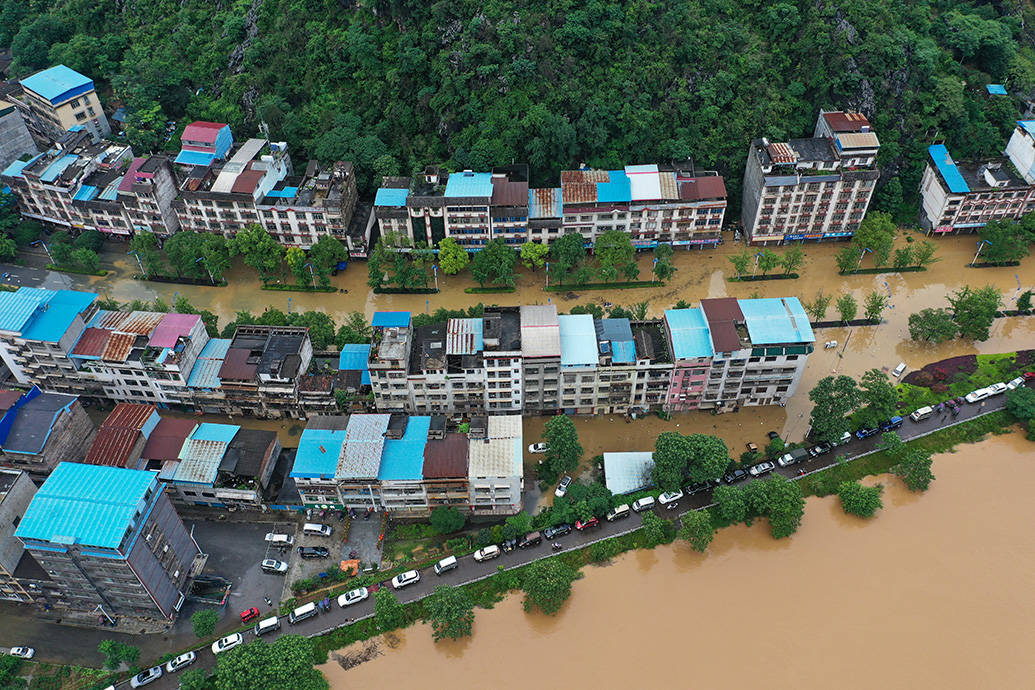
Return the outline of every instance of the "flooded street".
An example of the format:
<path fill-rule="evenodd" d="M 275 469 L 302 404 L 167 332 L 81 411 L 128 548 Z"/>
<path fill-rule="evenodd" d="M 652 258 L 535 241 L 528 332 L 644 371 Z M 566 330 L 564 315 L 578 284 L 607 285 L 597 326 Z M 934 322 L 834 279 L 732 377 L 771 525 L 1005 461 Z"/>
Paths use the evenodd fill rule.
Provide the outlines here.
<path fill-rule="evenodd" d="M 817 333 L 818 349 L 811 357 L 798 391 L 785 408 L 748 408 L 737 415 L 682 414 L 667 422 L 651 417 L 632 426 L 595 419 L 578 419 L 587 459 L 605 450 L 645 450 L 658 431 L 678 428 L 685 433 L 711 433 L 725 438 L 738 456 L 746 440 L 765 441 L 765 431 L 774 429 L 790 440 L 798 440 L 806 433 L 811 405 L 806 394 L 821 377 L 837 372 L 857 376 L 874 367 L 890 370 L 903 361 L 911 369 L 939 359 L 964 354 L 1012 351 L 1035 340 L 1035 318 L 996 320 L 987 342 L 954 341 L 935 346 L 911 342 L 908 332 L 908 315 L 923 308 L 946 306 L 946 295 L 964 285 L 993 285 L 1004 292 L 1006 307 L 1012 307 L 1021 289 L 1035 285 L 1031 258 L 1019 267 L 972 269 L 966 267 L 973 257 L 975 240 L 970 235 L 937 240 L 937 261 L 924 272 L 839 277 L 833 257 L 842 243 L 803 244 L 806 257 L 800 279 L 733 284 L 726 279 L 734 274 L 727 257 L 743 250 L 743 245 L 728 243 L 715 250 L 676 251 L 674 259 L 678 272 L 666 287 L 607 291 L 587 291 L 580 294 L 543 292 L 546 274 L 520 268 L 515 294 L 469 295 L 462 290 L 474 284 L 467 273 L 454 277 L 441 274 L 439 295 L 373 295 L 366 285 L 367 263 L 353 260 L 348 269 L 334 278 L 334 286 L 347 293 L 301 293 L 262 291 L 253 271 L 238 261 L 228 275 L 229 287 L 217 288 L 139 282 L 125 279 L 138 270 L 134 260 L 120 251 L 121 245 L 112 245 L 104 258 L 114 262 L 115 275 L 103 278 L 76 278 L 88 288 L 122 301 L 160 297 L 170 303 L 176 294 L 189 298 L 196 306 L 213 310 L 224 324 L 240 310 L 261 313 L 268 305 L 284 310 L 322 310 L 340 322 L 350 311 L 360 311 L 369 318 L 376 310 L 407 310 L 418 312 L 440 308 L 465 308 L 479 302 L 511 304 L 555 303 L 563 313 L 577 304 L 613 302 L 627 306 L 647 300 L 650 317 L 657 317 L 681 299 L 696 305 L 701 298 L 798 296 L 804 301 L 812 300 L 820 289 L 835 298 L 847 291 L 861 304 L 868 291 L 876 289 L 891 295 L 882 325 L 871 327 L 823 329 Z M 526 420 L 526 438 L 537 437 L 543 420 Z M 650 252 L 640 255 L 641 278 L 650 278 Z M 824 351 L 822 343 L 837 339 L 839 348 Z M 837 318 L 833 303 L 826 318 Z M 761 431 L 745 438 L 745 429 Z"/>
<path fill-rule="evenodd" d="M 1029 688 L 1035 669 L 1035 599 L 1035 545 L 1028 508 L 1035 483 L 1030 467 L 1035 446 L 1016 432 L 935 457 L 933 489 L 922 495 L 908 493 L 896 478 L 883 476 L 885 509 L 869 522 L 844 515 L 837 498 L 809 499 L 802 528 L 790 540 L 771 540 L 765 521 L 720 531 L 706 555 L 695 554 L 683 543 L 627 554 L 609 566 L 584 568 L 585 577 L 574 584 L 572 598 L 555 617 L 525 614 L 514 594 L 492 610 L 477 609 L 472 639 L 434 644 L 428 627 L 421 624 L 374 642 L 383 654 L 346 672 L 333 661 L 320 668 L 334 688 L 393 687 L 412 684 L 414 678 L 436 679 L 436 684 L 525 688 L 539 675 L 554 687 L 640 687 L 651 684 L 709 688 Z"/>

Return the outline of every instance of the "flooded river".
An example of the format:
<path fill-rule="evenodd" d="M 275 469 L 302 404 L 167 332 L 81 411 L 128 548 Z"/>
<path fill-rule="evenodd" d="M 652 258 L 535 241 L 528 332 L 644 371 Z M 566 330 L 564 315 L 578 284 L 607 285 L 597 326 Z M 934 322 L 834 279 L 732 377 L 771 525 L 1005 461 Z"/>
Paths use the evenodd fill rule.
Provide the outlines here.
<path fill-rule="evenodd" d="M 933 489 L 922 495 L 909 494 L 894 477 L 883 477 L 885 509 L 869 522 L 846 516 L 835 498 L 809 499 L 802 529 L 789 540 L 772 541 L 764 524 L 719 531 L 708 553 L 700 556 L 681 543 L 627 554 L 609 566 L 586 568 L 566 606 L 554 617 L 524 614 L 518 596 L 511 596 L 492 610 L 478 610 L 472 639 L 434 644 L 428 626 L 419 625 L 376 641 L 382 655 L 345 672 L 333 660 L 321 668 L 334 688 L 410 687 L 416 679 L 445 686 L 522 688 L 545 681 L 551 687 L 643 687 L 649 685 L 712 688 L 1029 688 L 1035 673 L 1035 547 L 1029 506 L 1035 483 L 1030 467 L 1035 446 L 1014 432 L 935 457 Z"/>

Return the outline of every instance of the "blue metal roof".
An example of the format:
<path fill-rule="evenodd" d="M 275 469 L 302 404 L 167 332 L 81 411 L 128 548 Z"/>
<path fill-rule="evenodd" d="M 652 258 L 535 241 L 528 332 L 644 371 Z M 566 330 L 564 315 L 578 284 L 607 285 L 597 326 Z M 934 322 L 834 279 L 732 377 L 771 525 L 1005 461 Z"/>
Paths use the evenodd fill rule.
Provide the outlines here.
<path fill-rule="evenodd" d="M 969 187 L 943 144 L 929 146 L 928 151 L 934 164 L 949 187 L 950 192 L 955 193 L 966 193 L 970 191 Z"/>
<path fill-rule="evenodd" d="M 559 218 L 563 216 L 562 205 L 562 191 L 560 187 L 557 188 L 542 188 L 529 190 L 529 218 Z"/>
<path fill-rule="evenodd" d="M 51 291 L 41 291 L 23 287 L 14 292 L 0 292 L 0 330 L 20 333 L 37 309 L 48 301 L 52 295 L 46 294 Z"/>
<path fill-rule="evenodd" d="M 285 187 L 280 190 L 272 190 L 265 196 L 279 198 L 293 198 L 297 195 L 298 187 Z"/>
<path fill-rule="evenodd" d="M 410 416 L 402 439 L 389 439 L 385 441 L 378 476 L 378 481 L 422 481 L 423 474 L 424 451 L 430 426 L 430 416 Z"/>
<path fill-rule="evenodd" d="M 612 361 L 619 364 L 626 363 L 634 363 L 636 360 L 635 342 L 631 341 L 612 341 Z"/>
<path fill-rule="evenodd" d="M 52 182 L 58 178 L 72 163 L 78 160 L 79 156 L 74 154 L 66 154 L 52 162 L 40 176 L 40 179 L 44 182 Z"/>
<path fill-rule="evenodd" d="M 93 89 L 93 81 L 87 77 L 63 65 L 58 65 L 37 73 L 20 81 L 21 85 L 55 104 L 79 94 L 84 93 Z"/>
<path fill-rule="evenodd" d="M 744 316 L 752 345 L 787 343 L 813 343 L 815 339 L 809 319 L 797 297 L 779 298 L 741 299 L 738 304 Z"/>
<path fill-rule="evenodd" d="M 631 199 L 631 181 L 627 174 L 623 171 L 608 171 L 609 182 L 605 183 L 597 183 L 597 202 L 601 203 L 612 202 L 629 202 Z"/>
<path fill-rule="evenodd" d="M 710 334 L 707 323 L 701 310 L 696 307 L 686 309 L 671 309 L 665 311 L 665 316 L 671 336 L 674 356 L 677 359 L 687 359 L 709 357 L 714 354 Z"/>
<path fill-rule="evenodd" d="M 13 177 L 20 177 L 25 167 L 29 166 L 30 164 L 34 162 L 44 154 L 41 153 L 27 161 L 15 160 L 0 174 Z"/>
<path fill-rule="evenodd" d="M 1005 86 L 1001 84 L 987 84 L 986 87 L 988 94 L 993 95 L 1007 95 L 1007 92 Z"/>
<path fill-rule="evenodd" d="M 346 429 L 319 429 L 307 428 L 302 432 L 290 476 L 306 478 L 334 478 L 339 458 L 346 436 Z"/>
<path fill-rule="evenodd" d="M 231 343 L 231 339 L 210 339 L 206 344 L 195 363 L 188 378 L 187 386 L 192 388 L 215 389 L 222 385 L 218 375 Z"/>
<path fill-rule="evenodd" d="M 345 344 L 342 349 L 339 358 L 339 371 L 361 371 L 361 381 L 362 385 L 370 385 L 370 377 L 368 369 L 368 361 L 371 344 Z"/>
<path fill-rule="evenodd" d="M 411 313 L 404 311 L 380 311 L 374 313 L 371 323 L 372 327 L 408 327 L 411 319 Z"/>
<path fill-rule="evenodd" d="M 558 320 L 561 350 L 561 366 L 595 366 L 599 362 L 596 334 L 592 316 L 588 314 L 569 315 L 558 315 Z"/>
<path fill-rule="evenodd" d="M 1030 135 L 1035 136 L 1035 120 L 1020 120 L 1016 123 L 1022 128 Z"/>
<path fill-rule="evenodd" d="M 379 188 L 376 192 L 374 206 L 405 206 L 409 194 L 409 190 L 405 188 Z"/>
<path fill-rule="evenodd" d="M 211 441 L 223 443 L 230 443 L 241 428 L 239 425 L 232 425 L 216 423 L 202 423 L 196 428 L 194 432 L 189 438 L 204 441 Z"/>
<path fill-rule="evenodd" d="M 5 292 L 0 294 L 0 329 L 20 333 L 23 338 L 57 343 L 67 330 L 76 316 L 98 297 L 95 293 L 22 287 L 13 293 Z"/>
<path fill-rule="evenodd" d="M 98 194 L 98 189 L 94 186 L 83 184 L 76 192 L 73 196 L 73 200 L 93 200 Z"/>
<path fill-rule="evenodd" d="M 113 467 L 64 462 L 59 464 L 36 493 L 14 535 L 22 539 L 65 545 L 78 544 L 97 548 L 118 549 L 127 530 L 131 527 L 139 505 L 149 490 L 158 490 L 156 472 Z"/>
<path fill-rule="evenodd" d="M 458 172 L 449 175 L 444 195 L 446 197 L 480 197 L 491 198 L 493 191 L 491 172 Z"/>
<path fill-rule="evenodd" d="M 103 200 L 116 201 L 119 187 L 122 181 L 125 176 L 121 176 L 111 181 L 110 181 L 103 191 L 99 194 L 99 198 Z"/>
<path fill-rule="evenodd" d="M 215 158 L 215 153 L 195 151 L 183 149 L 179 153 L 174 160 L 175 163 L 194 166 L 207 166 L 211 164 Z"/>

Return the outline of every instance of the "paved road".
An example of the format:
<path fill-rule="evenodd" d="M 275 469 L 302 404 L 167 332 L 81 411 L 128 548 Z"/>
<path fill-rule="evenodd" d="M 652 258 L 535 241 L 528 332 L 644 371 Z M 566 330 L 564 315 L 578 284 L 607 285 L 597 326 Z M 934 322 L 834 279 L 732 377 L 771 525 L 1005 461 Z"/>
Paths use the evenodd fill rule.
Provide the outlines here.
<path fill-rule="evenodd" d="M 461 557 L 459 567 L 438 577 L 431 568 L 421 571 L 421 581 L 395 592 L 400 602 L 407 603 L 427 597 L 438 584 L 462 585 L 492 576 L 502 566 L 509 570 L 555 554 L 545 539 L 539 546 L 524 550 L 516 550 L 489 561 L 478 564 L 471 556 Z M 373 596 L 344 610 L 332 601 L 330 611 L 293 625 L 289 624 L 286 617 L 281 619 L 281 630 L 264 636 L 269 642 L 282 634 L 319 635 L 356 620 L 367 618 L 373 614 Z M 898 432 L 904 440 L 910 440 L 932 432 L 1004 408 L 1006 396 L 998 396 L 975 405 L 965 405 L 958 416 L 936 414 L 916 424 L 907 418 Z M 853 459 L 873 453 L 880 439 L 879 435 L 866 439 L 855 439 L 831 453 L 788 468 L 778 468 L 779 473 L 792 478 L 799 476 L 802 469 L 807 474 L 835 465 L 837 455 L 845 455 Z M 600 527 L 586 532 L 575 532 L 558 540 L 566 551 L 582 547 L 597 541 L 635 531 L 643 523 L 640 515 L 631 512 L 630 517 L 611 523 L 602 520 Z M 668 518 L 711 505 L 711 496 L 708 492 L 681 499 L 679 511 L 659 510 L 658 515 Z M 198 650 L 198 660 L 193 667 L 211 668 L 215 662 L 215 657 L 207 647 Z M 176 686 L 174 674 L 168 674 L 150 687 L 159 688 L 172 688 Z M 246 643 L 255 638 L 250 630 L 244 633 Z"/>

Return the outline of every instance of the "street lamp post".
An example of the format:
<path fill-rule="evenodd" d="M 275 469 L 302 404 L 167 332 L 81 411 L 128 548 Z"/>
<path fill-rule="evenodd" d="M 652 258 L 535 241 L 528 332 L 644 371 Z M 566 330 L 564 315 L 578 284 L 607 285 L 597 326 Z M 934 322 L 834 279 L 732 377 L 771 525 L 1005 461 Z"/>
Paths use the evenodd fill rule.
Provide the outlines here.
<path fill-rule="evenodd" d="M 654 284 L 655 280 L 655 275 L 656 265 L 658 261 L 659 260 L 655 257 L 653 260 L 652 265 L 652 285 Z"/>
<path fill-rule="evenodd" d="M 31 246 L 34 246 L 38 244 L 43 247 L 51 262 L 54 263 L 54 260 L 52 256 L 46 243 L 42 240 L 36 240 L 31 243 Z"/>
<path fill-rule="evenodd" d="M 206 264 L 202 264 L 205 269 L 208 273 L 211 281 L 214 286 L 215 282 L 213 275 L 209 269 Z M 200 263 L 204 260 L 203 256 L 196 259 L 195 263 Z"/>
<path fill-rule="evenodd" d="M 147 275 L 141 260 L 137 251 L 133 250 L 126 253 L 135 257 L 138 263 L 142 276 L 146 276 Z"/>
<path fill-rule="evenodd" d="M 987 240 L 982 240 L 977 243 L 978 247 L 973 260 L 972 259 L 971 268 L 975 265 L 980 254 L 982 250 L 985 245 L 991 244 L 991 242 Z"/>
<path fill-rule="evenodd" d="M 437 293 L 439 290 L 438 272 L 438 268 L 437 264 L 433 264 L 433 271 L 435 283 L 435 289 Z"/>
<path fill-rule="evenodd" d="M 868 252 L 872 253 L 872 250 L 868 248 L 863 248 L 860 254 L 859 260 L 857 264 L 857 270 L 861 269 L 861 263 L 866 253 Z"/>
<path fill-rule="evenodd" d="M 549 285 L 549 278 L 550 264 L 548 260 L 545 264 L 546 282 L 546 286 L 548 289 Z"/>
<path fill-rule="evenodd" d="M 317 286 L 315 276 L 314 268 L 311 262 L 307 262 L 303 267 L 308 267 L 310 270 L 313 282 L 314 291 Z"/>
<path fill-rule="evenodd" d="M 763 253 L 756 253 L 755 258 L 754 266 L 752 276 L 754 278 L 756 274 L 758 265 L 759 259 L 762 254 Z"/>

